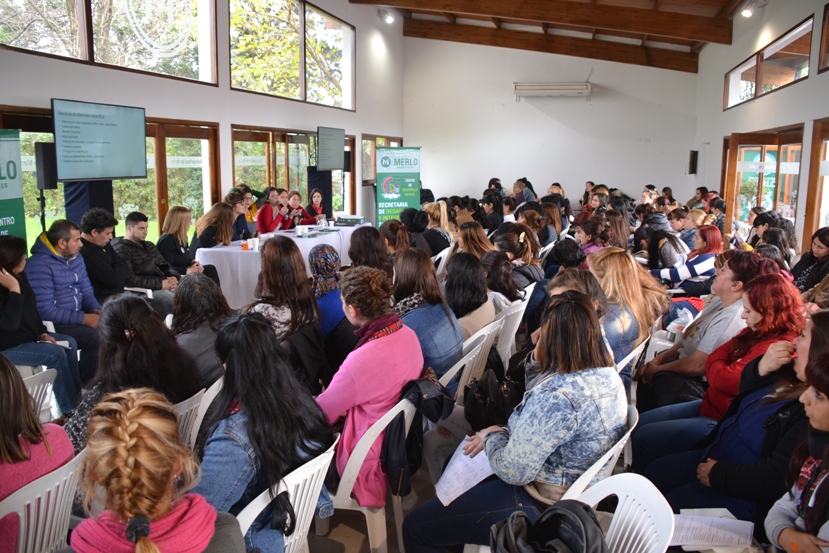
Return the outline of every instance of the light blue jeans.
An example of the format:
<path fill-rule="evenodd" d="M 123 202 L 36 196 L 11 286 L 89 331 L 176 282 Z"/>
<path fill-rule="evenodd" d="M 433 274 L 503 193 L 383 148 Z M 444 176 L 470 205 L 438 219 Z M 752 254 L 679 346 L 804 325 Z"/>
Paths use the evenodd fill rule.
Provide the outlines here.
<path fill-rule="evenodd" d="M 50 333 L 50 335 L 58 341 L 68 341 L 71 347 L 70 351 L 52 343 L 31 342 L 23 344 L 5 350 L 1 353 L 14 364 L 19 365 L 39 366 L 44 365 L 49 369 L 57 369 L 57 374 L 54 386 L 54 392 L 59 408 L 63 414 L 67 414 L 74 408 L 81 389 L 81 382 L 78 359 L 77 344 L 74 338 L 65 334 Z"/>

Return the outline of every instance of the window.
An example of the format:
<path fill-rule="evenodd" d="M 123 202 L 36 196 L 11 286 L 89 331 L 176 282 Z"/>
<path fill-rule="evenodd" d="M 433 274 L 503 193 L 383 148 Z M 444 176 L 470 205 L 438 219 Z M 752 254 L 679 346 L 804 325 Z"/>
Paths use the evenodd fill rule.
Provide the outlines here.
<path fill-rule="evenodd" d="M 819 73 L 829 69 L 829 5 L 828 3 L 824 10 L 824 12 L 819 57 L 819 68 L 818 66 Z"/>
<path fill-rule="evenodd" d="M 215 3 L 211 0 L 88 0 L 77 2 L 53 2 L 42 0 L 15 1 L 0 2 L 0 44 L 49 54 L 85 60 L 91 62 L 204 82 L 216 83 L 214 40 Z M 87 28 L 86 21 L 92 21 L 92 29 Z"/>
<path fill-rule="evenodd" d="M 725 93 L 724 110 L 731 107 L 771 92 L 779 88 L 808 77 L 813 19 L 809 18 L 728 73 L 725 78 Z"/>
<path fill-rule="evenodd" d="M 315 132 L 305 132 L 259 129 L 258 130 L 233 128 L 234 169 L 234 184 L 244 183 L 253 189 L 260 191 L 269 186 L 291 190 L 296 190 L 301 193 L 304 201 L 308 201 L 308 167 L 316 164 L 317 137 Z M 352 214 L 356 213 L 353 199 L 356 194 L 353 171 L 338 171 L 332 171 L 332 207 L 334 211 L 344 211 Z M 344 150 L 350 152 L 354 150 L 355 137 L 346 135 Z M 354 158 L 352 153 L 351 162 L 353 167 Z"/>
<path fill-rule="evenodd" d="M 361 159 L 362 165 L 362 176 L 363 186 L 375 184 L 376 152 L 376 147 L 403 147 L 403 142 L 402 138 L 396 138 L 363 134 L 362 139 Z"/>
<path fill-rule="evenodd" d="M 298 0 L 230 0 L 231 74 L 231 87 L 239 89 L 351 110 L 355 107 L 354 95 L 355 55 L 355 28 L 312 5 Z"/>

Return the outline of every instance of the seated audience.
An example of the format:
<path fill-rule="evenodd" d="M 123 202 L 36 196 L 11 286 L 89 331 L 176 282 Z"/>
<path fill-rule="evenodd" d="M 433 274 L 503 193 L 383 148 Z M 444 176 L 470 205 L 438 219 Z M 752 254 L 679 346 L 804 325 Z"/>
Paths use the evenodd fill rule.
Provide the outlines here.
<path fill-rule="evenodd" d="M 365 266 L 374 268 L 385 271 L 390 279 L 393 275 L 392 264 L 385 241 L 377 228 L 367 226 L 358 228 L 353 232 L 350 243 L 348 253 L 351 260 L 351 268 Z"/>
<path fill-rule="evenodd" d="M 585 262 L 586 256 L 580 245 L 576 240 L 567 239 L 563 239 L 556 242 L 552 249 L 549 257 L 545 274 L 545 278 L 550 278 L 556 274 L 560 269 L 567 268 L 580 268 Z"/>
<path fill-rule="evenodd" d="M 618 440 L 624 432 L 627 410 L 624 391 L 603 342 L 599 322 L 591 302 L 584 294 L 569 291 L 551 299 L 545 311 L 544 322 L 533 356 L 538 375 L 528 386 L 521 405 L 511 415 L 507 428 L 489 427 L 468 438 L 464 453 L 474 456 L 484 450 L 495 475 L 472 488 L 445 508 L 436 497 L 410 512 L 403 523 L 403 537 L 406 550 L 412 552 L 431 551 L 462 544 L 488 544 L 491 525 L 504 519 L 505 513 L 522 511 L 534 522 L 545 508 L 558 500 L 572 483 Z"/>
<path fill-rule="evenodd" d="M 238 192 L 243 195 L 245 204 L 247 211 L 245 215 L 246 222 L 248 226 L 249 231 L 253 232 L 257 230 L 256 219 L 258 208 L 256 201 L 254 199 L 254 192 L 251 188 L 244 184 L 240 184 L 230 190 L 233 192 Z M 263 197 L 262 193 L 257 192 L 256 195 Z"/>
<path fill-rule="evenodd" d="M 320 318 L 320 312 L 307 276 L 304 259 L 294 240 L 284 236 L 275 236 L 265 242 L 261 249 L 262 266 L 254 293 L 257 301 L 247 307 L 247 311 L 261 313 L 271 324 L 275 335 L 280 341 L 288 335 L 298 331 L 302 325 L 316 323 Z"/>
<path fill-rule="evenodd" d="M 526 203 L 520 211 L 517 222 L 525 225 L 531 229 L 535 235 L 541 248 L 557 240 L 558 234 L 552 234 L 545 216 L 534 208 L 543 209 L 537 202 Z"/>
<path fill-rule="evenodd" d="M 753 250 L 762 257 L 774 261 L 778 267 L 780 274 L 786 277 L 789 281 L 793 282 L 794 278 L 788 270 L 788 264 L 786 263 L 780 250 L 777 246 L 768 244 L 760 244 Z"/>
<path fill-rule="evenodd" d="M 487 236 L 482 226 L 476 222 L 463 223 L 459 228 L 458 239 L 454 253 L 461 252 L 470 253 L 480 259 L 485 253 L 495 250 L 494 246 Z"/>
<path fill-rule="evenodd" d="M 492 194 L 485 194 L 481 202 L 486 214 L 487 222 L 487 229 L 494 230 L 498 228 L 504 221 L 502 198 L 501 194 L 496 192 Z"/>
<path fill-rule="evenodd" d="M 575 238 L 580 244 L 586 256 L 605 247 L 612 236 L 605 220 L 601 217 L 597 216 L 593 216 L 583 221 L 579 224 L 574 223 L 575 227 Z"/>
<path fill-rule="evenodd" d="M 431 247 L 429 243 L 423 235 L 427 230 L 429 222 L 429 217 L 427 213 L 413 208 L 406 208 L 400 214 L 400 222 L 405 226 L 411 246 L 422 250 L 432 257 L 433 255 Z"/>
<path fill-rule="evenodd" d="M 190 450 L 181 443 L 178 433 L 178 416 L 170 402 L 157 392 L 146 388 L 140 388 L 109 394 L 91 412 L 87 457 L 82 462 L 80 485 L 86 511 L 91 514 L 93 504 L 103 502 L 105 510 L 95 517 L 84 520 L 71 533 L 71 548 L 76 553 L 85 553 L 134 551 L 138 553 L 245 552 L 245 546 L 237 520 L 229 513 L 218 513 L 200 494 L 188 493 L 199 480 L 199 467 Z"/>
<path fill-rule="evenodd" d="M 61 413 L 69 413 L 75 406 L 82 384 L 77 355 L 77 343 L 70 335 L 48 334 L 37 310 L 37 301 L 24 271 L 26 264 L 26 244 L 23 238 L 3 234 L 0 238 L 0 332 L 0 352 L 15 365 L 40 366 L 58 370 L 53 390 Z M 69 350 L 57 345 L 56 340 L 69 342 Z"/>
<path fill-rule="evenodd" d="M 492 191 L 496 192 L 503 198 L 505 194 L 501 182 L 499 178 L 490 178 L 488 185 L 488 191 Z"/>
<path fill-rule="evenodd" d="M 175 404 L 190 398 L 200 390 L 198 368 L 192 357 L 177 344 L 174 335 L 141 297 L 130 294 L 123 294 L 110 298 L 103 307 L 100 320 L 101 345 L 97 371 L 89 386 L 85 389 L 81 400 L 64 427 L 73 443 L 76 453 L 86 447 L 88 423 L 94 406 L 107 394 L 130 388 L 151 388 L 165 395 L 169 401 Z"/>
<path fill-rule="evenodd" d="M 391 308 L 393 284 L 384 271 L 364 266 L 350 269 L 342 276 L 340 285 L 344 310 L 349 321 L 358 328 L 359 341 L 355 349 L 346 359 L 327 388 L 317 399 L 329 424 L 335 424 L 345 414 L 342 438 L 337 446 L 336 463 L 337 472 L 341 477 L 349 457 L 360 439 L 371 426 L 399 402 L 402 389 L 409 381 L 419 378 L 423 368 L 423 357 L 417 335 L 401 321 Z M 380 461 L 382 440 L 376 440 L 357 476 L 353 491 L 355 499 L 363 507 L 383 508 L 385 504 L 387 483 Z"/>
<path fill-rule="evenodd" d="M 536 197 L 531 184 L 524 176 L 516 181 L 513 186 L 513 198 L 517 205 L 525 202 L 534 201 Z"/>
<path fill-rule="evenodd" d="M 309 254 L 309 265 L 311 272 L 313 294 L 320 309 L 320 322 L 324 336 L 328 335 L 345 317 L 342 307 L 339 286 L 340 258 L 336 249 L 332 246 L 325 244 L 321 244 L 313 247 Z"/>
<path fill-rule="evenodd" d="M 718 228 L 722 236 L 725 236 L 725 214 L 726 206 L 725 201 L 720 198 L 716 198 L 710 202 L 709 206 L 712 214 L 715 215 L 715 219 L 712 224 Z"/>
<path fill-rule="evenodd" d="M 829 311 L 816 312 L 794 344 L 787 341 L 773 343 L 764 355 L 751 361 L 742 372 L 739 393 L 715 429 L 691 450 L 655 460 L 648 465 L 644 474 L 653 481 L 670 502 L 675 511 L 688 508 L 726 508 L 739 519 L 755 522 L 755 533 L 762 543 L 766 541 L 762 523 L 773 504 L 786 490 L 785 480 L 790 458 L 806 435 L 808 420 L 798 399 L 808 386 L 803 383 L 807 373 L 807 363 L 829 352 Z"/>
<path fill-rule="evenodd" d="M 198 386 L 207 389 L 222 376 L 223 369 L 214 347 L 217 332 L 223 321 L 233 313 L 219 287 L 213 280 L 204 275 L 193 274 L 183 277 L 175 293 L 172 329 L 178 343 L 196 362 L 199 374 Z"/>
<path fill-rule="evenodd" d="M 434 266 L 430 258 L 421 250 L 412 248 L 400 252 L 396 257 L 394 264 L 394 284 L 395 312 L 405 325 L 413 330 L 417 336 L 424 360 L 424 368 L 432 368 L 439 379 L 462 357 L 463 343 L 464 338 L 458 321 L 448 306 L 441 292 Z"/>
<path fill-rule="evenodd" d="M 605 334 L 613 352 L 614 363 L 618 363 L 633 351 L 648 335 L 651 327 L 667 308 L 670 302 L 665 291 L 647 271 L 638 264 L 630 253 L 618 248 L 606 248 L 588 256 L 587 263 L 590 271 L 599 283 L 607 297 L 608 305 L 603 320 Z M 629 386 L 632 363 L 621 370 L 619 374 L 626 386 Z"/>
<path fill-rule="evenodd" d="M 143 213 L 133 212 L 127 215 L 125 222 L 126 228 L 124 237 L 113 240 L 113 247 L 125 262 L 126 268 L 126 278 L 123 284 L 128 287 L 136 287 L 149 289 L 153 291 L 153 298 L 164 302 L 172 312 L 173 295 L 181 274 L 172 268 L 153 243 L 146 240 L 148 232 L 148 218 Z"/>
<path fill-rule="evenodd" d="M 696 226 L 691 218 L 689 220 L 689 211 L 685 208 L 681 207 L 673 210 L 668 214 L 668 218 L 671 229 L 674 233 L 678 233 L 679 237 L 688 248 L 689 251 L 694 248 L 693 242 L 693 238 L 696 233 Z"/>
<path fill-rule="evenodd" d="M 388 255 L 389 254 L 391 263 L 393 264 L 396 253 L 410 248 L 409 235 L 405 226 L 400 221 L 392 219 L 383 222 L 378 229 L 385 243 Z"/>
<path fill-rule="evenodd" d="M 316 216 L 312 216 L 301 206 L 302 198 L 301 193 L 297 191 L 291 191 L 288 195 L 288 203 L 287 207 L 289 211 L 287 215 L 287 224 L 283 222 L 282 229 L 290 229 L 302 225 L 312 225 L 316 224 L 318 220 Z"/>
<path fill-rule="evenodd" d="M 829 544 L 829 527 L 826 523 L 829 518 L 827 510 L 827 488 L 825 481 L 829 464 L 829 450 L 827 438 L 829 434 L 829 409 L 826 401 L 829 396 L 829 379 L 827 375 L 828 356 L 824 355 L 809 361 L 806 370 L 806 381 L 809 386 L 800 397 L 808 420 L 808 437 L 801 442 L 792 457 L 785 483 L 789 490 L 778 499 L 769 512 L 765 521 L 765 530 L 772 545 L 787 553 L 814 552 L 825 551 Z"/>
<path fill-rule="evenodd" d="M 218 274 L 214 266 L 210 265 L 204 266 L 199 262 L 192 258 L 188 244 L 187 236 L 192 223 L 191 212 L 187 207 L 175 206 L 170 209 L 165 218 L 162 230 L 162 234 L 156 244 L 158 250 L 170 266 L 181 275 L 194 274 L 204 274 L 219 284 Z"/>
<path fill-rule="evenodd" d="M 507 255 L 513 265 L 513 277 L 520 288 L 525 289 L 533 283 L 543 280 L 544 274 L 539 264 L 538 257 L 540 247 L 533 232 L 524 224 L 515 224 L 511 232 L 497 236 L 494 243 L 496 248 Z"/>
<path fill-rule="evenodd" d="M 317 221 L 321 220 L 323 216 L 327 219 L 333 219 L 331 211 L 325 211 L 323 204 L 323 196 L 321 190 L 317 188 L 313 188 L 310 192 L 310 199 L 311 201 L 306 208 L 306 212 L 316 219 Z"/>
<path fill-rule="evenodd" d="M 680 287 L 684 289 L 692 287 L 694 282 L 701 282 L 714 274 L 714 262 L 717 254 L 722 251 L 722 236 L 717 228 L 712 225 L 703 225 L 698 228 L 694 238 L 694 249 L 688 254 L 686 262 L 679 266 L 651 270 L 651 274 L 655 277 L 672 282 L 674 286 Z"/>
<path fill-rule="evenodd" d="M 741 300 L 744 308 L 743 316 L 748 327 L 708 355 L 705 366 L 705 375 L 709 385 L 702 399 L 657 408 L 642 414 L 637 428 L 632 435 L 634 467 L 640 473 L 654 459 L 689 450 L 697 441 L 708 435 L 727 410 L 732 400 L 738 393 L 741 373 L 749 362 L 764 354 L 772 343 L 782 340 L 789 341 L 802 332 L 805 322 L 802 303 L 796 289 L 780 274 L 769 274 L 753 278 L 745 285 Z"/>
<path fill-rule="evenodd" d="M 218 202 L 196 221 L 194 233 L 190 245 L 190 251 L 193 257 L 199 248 L 211 248 L 219 245 L 226 246 L 230 244 L 234 236 L 233 225 L 236 215 L 231 207 L 226 202 Z"/>
<path fill-rule="evenodd" d="M 787 235 L 786 231 L 781 228 L 769 228 L 763 234 L 763 238 L 757 242 L 757 246 L 764 245 L 771 245 L 778 248 L 785 264 L 786 265 L 782 268 L 787 271 L 791 270 L 793 260 L 794 252 L 789 249 Z"/>
<path fill-rule="evenodd" d="M 249 229 L 247 223 L 246 216 L 250 213 L 246 205 L 245 198 L 240 192 L 230 192 L 224 198 L 224 203 L 230 205 L 233 211 L 234 221 L 232 225 L 233 233 L 231 241 L 235 241 L 246 240 L 254 235 Z"/>
<path fill-rule="evenodd" d="M 670 230 L 670 225 L 665 214 L 657 208 L 656 204 L 647 204 L 643 203 L 636 206 L 633 213 L 635 217 L 639 222 L 639 226 L 647 226 L 652 228 L 655 230 Z"/>
<path fill-rule="evenodd" d="M 271 331 L 268 321 L 258 313 L 235 314 L 219 330 L 216 341 L 216 351 L 225 368 L 223 387 L 215 401 L 217 407 L 206 422 L 207 432 L 198 449 L 202 451 L 202 477 L 194 491 L 202 495 L 216 510 L 236 515 L 253 499 L 268 489 L 275 489 L 284 477 L 307 461 L 323 453 L 333 442 L 332 432 L 319 408 L 308 391 L 295 376 L 286 355 Z M 282 553 L 284 549 L 284 535 L 292 532 L 296 521 L 286 493 L 273 498 L 269 505 L 252 524 L 245 536 L 247 548 L 257 548 L 263 553 Z"/>
<path fill-rule="evenodd" d="M 657 269 L 675 267 L 684 264 L 690 251 L 678 234 L 671 231 L 654 231 L 651 227 L 641 226 L 634 234 L 634 244 L 642 249 L 647 255 L 649 269 Z"/>
<path fill-rule="evenodd" d="M 58 220 L 53 222 L 48 231 L 40 235 L 31 249 L 32 255 L 28 262 L 27 276 L 35 295 L 38 312 L 42 320 L 53 322 L 57 333 L 71 336 L 76 342 L 77 349 L 81 351 L 79 366 L 81 381 L 87 382 L 96 372 L 99 340 L 97 331 L 101 307 L 96 299 L 86 271 L 84 260 L 79 254 L 82 245 L 80 228 L 69 220 Z"/>
<path fill-rule="evenodd" d="M 566 227 L 561 211 L 560 203 L 555 203 L 552 201 L 554 197 L 546 196 L 548 197 L 543 198 L 541 204 L 548 228 L 551 237 L 551 242 L 556 241 L 563 233 Z"/>
<path fill-rule="evenodd" d="M 702 398 L 704 391 L 703 378 L 707 356 L 745 328 L 746 324 L 742 316 L 743 308 L 741 300 L 746 284 L 757 276 L 778 273 L 776 266 L 768 260 L 763 260 L 758 254 L 735 249 L 725 253 L 727 260 L 717 272 L 712 287 L 712 293 L 716 295 L 691 325 L 684 329 L 677 343 L 654 358 L 641 369 L 640 378 L 645 385 L 638 389 L 637 407 L 641 413 L 653 408 Z"/>
<path fill-rule="evenodd" d="M 592 212 L 597 213 L 601 211 L 605 211 L 609 208 L 610 197 L 606 194 L 602 192 L 592 194 L 590 205 Z"/>
<path fill-rule="evenodd" d="M 90 282 L 93 288 L 96 299 L 101 305 L 109 297 L 123 292 L 128 272 L 128 268 L 125 262 L 115 250 L 111 244 L 114 228 L 118 223 L 114 216 L 102 208 L 92 208 L 83 215 L 80 226 L 82 247 L 80 253 L 84 260 Z"/>
<path fill-rule="evenodd" d="M 508 197 L 504 198 L 502 207 L 503 211 L 503 223 L 509 223 L 507 222 L 516 223 L 515 213 L 514 215 L 517 203 L 514 198 Z"/>
<path fill-rule="evenodd" d="M 474 221 L 471 211 L 467 210 L 467 205 L 460 196 L 451 196 L 446 200 L 447 210 L 449 217 L 450 224 L 454 232 L 457 232 L 460 226 L 464 223 Z"/>
<path fill-rule="evenodd" d="M 429 219 L 427 229 L 423 234 L 424 239 L 428 242 L 433 256 L 438 254 L 450 246 L 452 239 L 452 232 L 449 220 L 448 212 L 445 201 L 439 201 L 426 204 L 423 206 L 423 210 L 428 215 Z"/>
<path fill-rule="evenodd" d="M 480 258 L 485 270 L 487 286 L 487 294 L 493 302 L 496 314 L 509 307 L 515 302 L 524 298 L 524 293 L 518 286 L 513 277 L 513 266 L 504 252 L 493 250 L 486 253 Z"/>
<path fill-rule="evenodd" d="M 280 203 L 280 196 L 285 190 L 269 187 L 266 191 L 265 201 L 259 209 L 257 216 L 257 228 L 260 235 L 270 233 L 287 227 L 289 224 L 288 220 L 289 210 L 286 203 Z"/>
<path fill-rule="evenodd" d="M 447 264 L 446 271 L 445 295 L 447 304 L 457 319 L 463 335 L 463 340 L 466 340 L 483 328 L 494 321 L 496 315 L 493 301 L 487 294 L 486 274 L 482 264 L 478 258 L 469 253 L 459 253 L 452 257 Z"/>
<path fill-rule="evenodd" d="M 35 404 L 15 366 L 4 355 L 0 355 L 0 501 L 34 481 L 66 464 L 74 457 L 72 444 L 63 428 L 54 424 L 41 425 L 38 417 L 40 406 Z M 17 553 L 19 518 L 15 512 L 0 518 L 0 553 Z"/>
<path fill-rule="evenodd" d="M 610 208 L 605 214 L 605 218 L 609 232 L 608 237 L 607 246 L 612 246 L 627 249 L 629 245 L 629 224 L 628 217 L 626 212 L 620 212 Z"/>
<path fill-rule="evenodd" d="M 805 253 L 792 269 L 791 272 L 794 277 L 794 285 L 802 292 L 808 291 L 823 280 L 829 273 L 829 227 L 824 227 L 813 233 L 811 241 L 811 249 Z M 758 216 L 756 220 L 760 220 L 762 216 Z"/>

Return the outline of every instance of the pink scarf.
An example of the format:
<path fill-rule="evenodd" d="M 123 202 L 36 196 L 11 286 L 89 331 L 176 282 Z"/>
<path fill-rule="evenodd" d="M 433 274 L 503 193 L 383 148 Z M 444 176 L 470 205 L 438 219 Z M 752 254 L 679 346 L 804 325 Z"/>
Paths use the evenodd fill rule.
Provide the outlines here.
<path fill-rule="evenodd" d="M 214 534 L 215 529 L 216 511 L 201 495 L 188 494 L 173 503 L 171 511 L 162 518 L 151 522 L 148 539 L 156 545 L 162 553 L 202 553 L 208 546 Z M 117 513 L 107 510 L 100 514 L 96 519 L 92 518 L 83 521 L 71 534 L 71 547 L 77 553 L 135 553 L 135 543 L 128 541 L 125 532 L 126 524 Z"/>

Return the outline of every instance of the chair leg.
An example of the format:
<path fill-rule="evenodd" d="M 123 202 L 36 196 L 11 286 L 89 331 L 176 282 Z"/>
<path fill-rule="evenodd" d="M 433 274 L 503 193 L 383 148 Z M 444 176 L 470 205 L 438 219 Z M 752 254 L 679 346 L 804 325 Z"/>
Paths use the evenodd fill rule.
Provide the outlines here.
<path fill-rule="evenodd" d="M 624 466 L 625 470 L 632 466 L 632 440 L 629 438 L 624 447 Z"/>
<path fill-rule="evenodd" d="M 322 518 L 315 514 L 314 521 L 315 535 L 321 537 L 326 536 L 329 532 L 329 518 Z"/>
<path fill-rule="evenodd" d="M 398 546 L 400 553 L 405 553 L 405 551 L 402 536 L 402 524 L 403 518 L 402 497 L 398 496 L 392 495 L 393 507 L 393 516 L 394 516 L 398 542 Z"/>
<path fill-rule="evenodd" d="M 370 508 L 362 511 L 366 518 L 368 533 L 369 545 L 371 553 L 388 553 L 386 524 L 385 509 L 383 508 L 378 509 Z"/>

